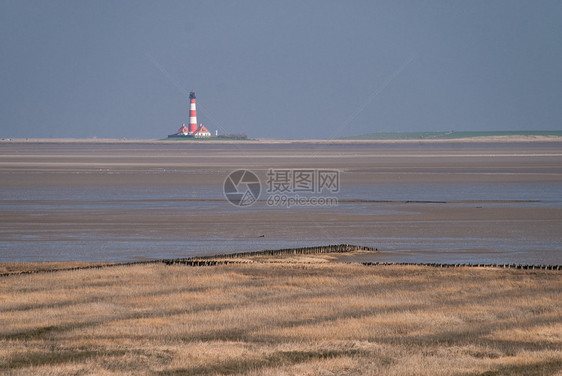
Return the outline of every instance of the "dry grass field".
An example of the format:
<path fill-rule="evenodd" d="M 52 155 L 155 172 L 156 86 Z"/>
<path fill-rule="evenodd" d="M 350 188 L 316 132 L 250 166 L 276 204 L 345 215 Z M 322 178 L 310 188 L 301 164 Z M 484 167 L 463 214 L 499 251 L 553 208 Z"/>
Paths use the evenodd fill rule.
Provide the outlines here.
<path fill-rule="evenodd" d="M 0 374 L 186 375 L 201 374 L 292 375 L 562 375 L 562 276 L 559 271 L 464 268 L 443 269 L 424 266 L 368 266 L 330 262 L 329 254 L 297 257 L 255 257 L 246 263 L 206 267 L 154 264 L 7 276 L 0 277 Z"/>

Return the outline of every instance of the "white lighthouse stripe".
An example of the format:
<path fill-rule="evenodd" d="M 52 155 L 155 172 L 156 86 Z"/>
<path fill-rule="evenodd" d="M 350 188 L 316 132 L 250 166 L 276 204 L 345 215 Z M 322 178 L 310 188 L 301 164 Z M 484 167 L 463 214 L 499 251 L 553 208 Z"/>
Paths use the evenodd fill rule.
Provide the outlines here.
<path fill-rule="evenodd" d="M 195 110 L 196 108 L 196 104 L 195 103 L 191 103 L 190 108 L 191 110 Z"/>
<path fill-rule="evenodd" d="M 192 124 L 196 124 L 197 121 L 195 120 L 198 118 L 194 117 L 190 117 L 190 119 L 189 123 Z"/>

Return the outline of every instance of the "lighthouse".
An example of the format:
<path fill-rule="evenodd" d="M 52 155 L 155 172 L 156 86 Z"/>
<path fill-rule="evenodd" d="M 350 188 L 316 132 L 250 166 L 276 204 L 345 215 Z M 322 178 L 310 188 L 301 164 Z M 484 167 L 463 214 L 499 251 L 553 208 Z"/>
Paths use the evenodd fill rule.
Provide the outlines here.
<path fill-rule="evenodd" d="M 191 90 L 189 97 L 190 101 L 189 112 L 189 122 L 187 127 L 184 123 L 177 132 L 171 135 L 168 135 L 168 138 L 176 138 L 180 137 L 195 138 L 202 138 L 211 137 L 211 133 L 201 124 L 199 126 L 197 125 L 196 104 L 196 99 L 195 92 Z"/>
<path fill-rule="evenodd" d="M 188 130 L 189 134 L 194 134 L 197 130 L 198 126 L 197 126 L 196 105 L 196 99 L 195 92 L 191 91 L 189 96 L 190 100 L 189 122 L 189 126 Z"/>

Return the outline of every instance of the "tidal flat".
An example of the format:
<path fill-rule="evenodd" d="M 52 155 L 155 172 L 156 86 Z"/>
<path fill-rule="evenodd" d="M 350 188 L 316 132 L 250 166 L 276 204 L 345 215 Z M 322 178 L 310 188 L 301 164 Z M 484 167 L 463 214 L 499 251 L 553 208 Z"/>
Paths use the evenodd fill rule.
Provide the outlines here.
<path fill-rule="evenodd" d="M 497 142 L 488 140 L 479 142 L 290 142 L 195 143 L 191 142 L 0 142 L 0 262 L 57 262 L 62 261 L 117 262 L 210 255 L 222 253 L 346 243 L 375 247 L 381 251 L 376 257 L 361 261 L 474 263 L 562 264 L 562 145 L 561 141 Z M 308 195 L 318 197 L 335 197 L 337 205 L 298 206 L 268 205 L 268 199 L 281 193 L 291 197 L 307 195 L 301 192 L 267 192 L 272 183 L 267 177 L 270 171 L 338 171 L 339 177 L 337 193 L 326 190 Z M 230 204 L 223 193 L 223 185 L 229 173 L 241 169 L 254 171 L 261 181 L 261 195 L 253 205 L 241 208 Z"/>

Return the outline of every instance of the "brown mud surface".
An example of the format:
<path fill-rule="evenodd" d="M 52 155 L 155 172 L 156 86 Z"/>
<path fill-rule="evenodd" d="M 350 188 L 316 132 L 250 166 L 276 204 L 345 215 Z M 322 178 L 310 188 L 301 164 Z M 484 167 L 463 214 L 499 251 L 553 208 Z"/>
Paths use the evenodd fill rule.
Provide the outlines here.
<path fill-rule="evenodd" d="M 477 259 L 494 249 L 503 251 L 502 262 L 509 262 L 510 252 L 515 251 L 526 262 L 535 258 L 534 252 L 541 252 L 539 263 L 561 264 L 562 234 L 562 142 L 375 143 L 272 143 L 252 142 L 230 143 L 182 143 L 102 142 L 98 143 L 2 142 L 0 146 L 1 251 L 5 261 L 46 261 L 69 260 L 69 256 L 34 258 L 41 245 L 68 246 L 78 240 L 102 240 L 107 244 L 139 241 L 137 248 L 142 250 L 145 245 L 139 238 L 151 242 L 153 249 L 147 253 L 125 250 L 117 255 L 86 257 L 95 254 L 90 247 L 72 261 L 121 261 L 138 257 L 176 257 L 225 252 L 232 241 L 234 251 L 284 248 L 284 242 L 334 244 L 347 242 L 379 247 L 382 261 L 386 261 L 404 251 L 414 252 L 419 244 L 426 253 L 441 257 L 448 247 Z M 264 186 L 268 169 L 334 169 L 340 171 L 340 190 L 336 207 L 287 208 L 267 207 L 263 194 L 254 206 L 240 209 L 227 203 L 222 193 L 222 186 L 227 175 L 235 169 L 249 169 L 257 173 Z M 160 247 L 157 243 L 171 239 L 177 243 Z M 33 248 L 33 252 L 17 260 L 18 254 Z M 407 244 L 392 245 L 402 239 L 410 239 Z M 186 243 L 186 255 L 179 245 Z M 161 249 L 163 254 L 153 254 L 155 249 Z"/>

